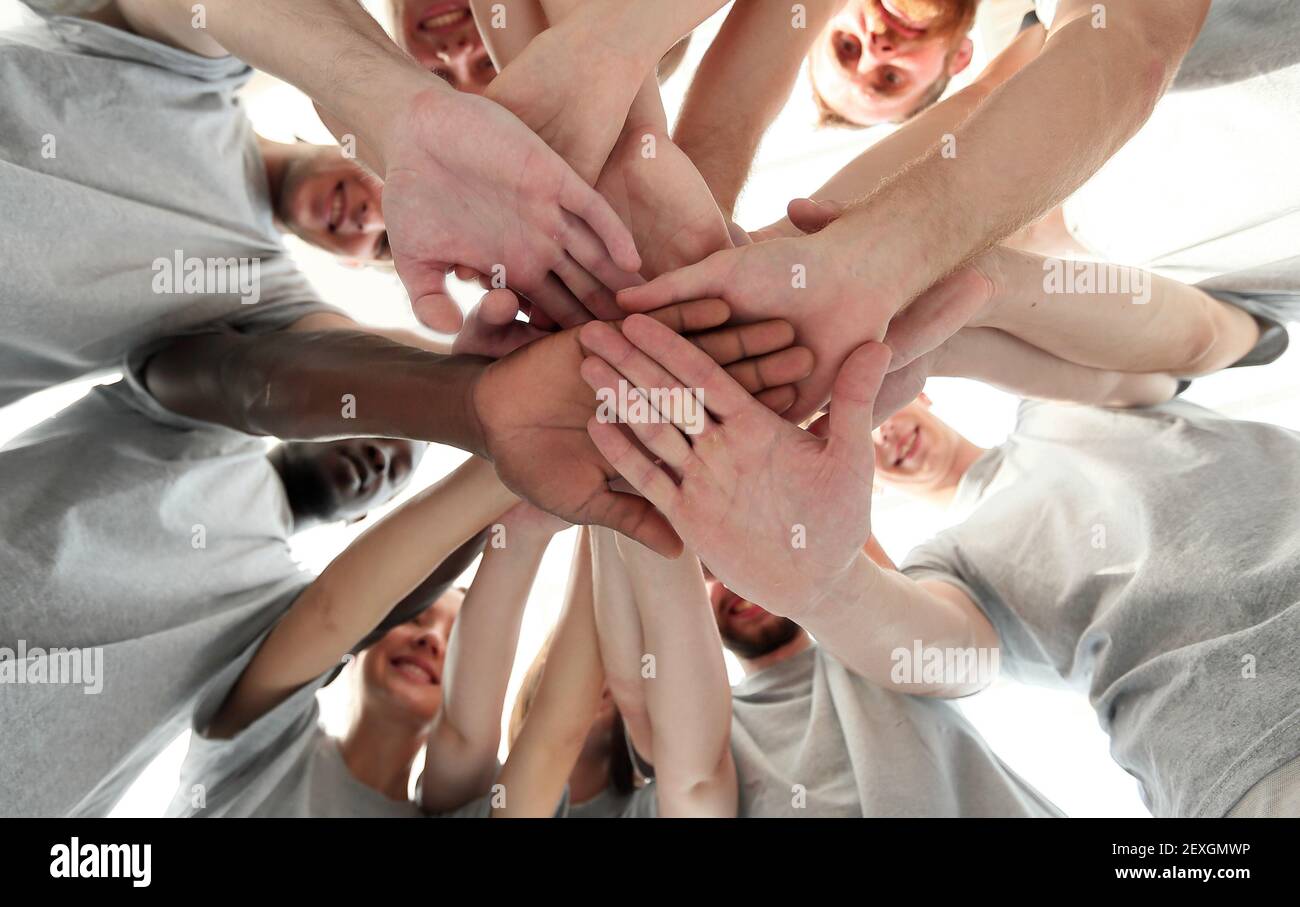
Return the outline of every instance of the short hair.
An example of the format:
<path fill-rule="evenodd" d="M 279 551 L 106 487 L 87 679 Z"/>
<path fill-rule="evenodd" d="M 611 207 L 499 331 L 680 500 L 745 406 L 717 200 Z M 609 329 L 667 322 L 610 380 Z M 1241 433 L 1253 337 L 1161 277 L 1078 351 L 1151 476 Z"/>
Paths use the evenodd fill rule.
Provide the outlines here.
<path fill-rule="evenodd" d="M 812 70 L 811 55 L 807 63 L 808 78 L 818 116 L 816 128 L 833 128 L 862 129 L 874 124 L 862 124 L 845 117 L 832 108 L 818 90 Z M 952 47 L 946 56 L 943 72 L 932 84 L 914 108 L 898 119 L 890 122 L 899 123 L 906 122 L 938 101 L 943 95 L 951 81 L 948 65 L 957 49 Z M 953 29 L 953 35 L 967 36 L 973 26 L 980 0 L 972 0 L 963 10 Z"/>

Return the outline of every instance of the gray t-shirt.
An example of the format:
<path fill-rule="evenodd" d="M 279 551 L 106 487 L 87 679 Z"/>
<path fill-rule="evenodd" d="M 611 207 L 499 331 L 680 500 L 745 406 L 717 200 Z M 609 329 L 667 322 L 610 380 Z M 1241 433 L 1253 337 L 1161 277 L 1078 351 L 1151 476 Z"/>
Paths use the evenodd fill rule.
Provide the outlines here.
<path fill-rule="evenodd" d="M 986 613 L 1001 637 L 1002 663 L 1016 679 L 1064 686 L 1088 695 L 1118 763 L 1138 779 L 1146 803 L 1156 816 L 1221 816 L 1259 779 L 1300 752 L 1300 508 L 1300 435 L 1277 426 L 1236 421 L 1179 400 L 1155 408 L 1125 411 L 1025 402 L 1012 437 L 971 466 L 959 487 L 956 504 L 970 516 L 912 551 L 901 569 L 913 579 L 946 581 L 963 590 Z"/>
<path fill-rule="evenodd" d="M 627 794 L 620 793 L 609 787 L 582 803 L 573 803 L 567 786 L 555 818 L 658 818 L 657 790 L 651 781 Z"/>
<path fill-rule="evenodd" d="M 733 687 L 732 747 L 739 783 L 739 817 L 1055 817 L 1062 813 L 1002 763 L 951 702 L 901 695 L 872 685 L 814 646 L 755 674 Z"/>
<path fill-rule="evenodd" d="M 1248 308 L 1279 321 L 1300 320 L 1300 180 L 1296 175 L 1295 149 L 1300 143 L 1300 4 L 1292 0 L 1214 0 L 1199 37 L 1185 59 L 1170 92 L 1159 103 L 1147 124 L 1090 180 L 1064 204 L 1065 223 L 1074 237 L 1098 257 L 1140 267 L 1209 290 L 1251 294 L 1257 302 Z M 1040 17 L 1055 4 L 1039 0 Z"/>
<path fill-rule="evenodd" d="M 95 678 L 87 683 L 8 683 L 0 691 L 0 727 L 25 731 L 0 734 L 0 813 L 11 815 L 104 815 L 149 761 L 185 729 L 196 693 L 272 623 L 310 580 L 291 557 L 288 541 L 293 521 L 281 481 L 266 456 L 266 441 L 168 413 L 129 380 L 99 389 L 0 450 L 0 647 L 27 672 L 43 660 L 30 650 L 76 646 Z"/>
<path fill-rule="evenodd" d="M 393 800 L 356 779 L 345 764 L 338 742 L 322 728 L 316 692 L 338 673 L 334 668 L 302 687 L 232 738 L 218 740 L 203 733 L 261 644 L 260 638 L 214 679 L 200 697 L 194 712 L 190 746 L 181 770 L 179 786 L 166 815 L 173 817 L 232 817 L 419 818 L 425 815 L 414 802 Z M 439 817 L 448 818 L 487 818 L 490 813 L 490 793 Z"/>
<path fill-rule="evenodd" d="M 0 407 L 56 383 L 113 368 L 130 350 L 159 337 L 181 333 L 221 320 L 246 332 L 275 330 L 325 307 L 292 262 L 275 227 L 263 161 L 236 93 L 252 72 L 235 58 L 206 59 L 108 26 L 70 17 L 31 18 L 31 24 L 0 32 L 0 192 L 7 220 L 0 266 Z"/>

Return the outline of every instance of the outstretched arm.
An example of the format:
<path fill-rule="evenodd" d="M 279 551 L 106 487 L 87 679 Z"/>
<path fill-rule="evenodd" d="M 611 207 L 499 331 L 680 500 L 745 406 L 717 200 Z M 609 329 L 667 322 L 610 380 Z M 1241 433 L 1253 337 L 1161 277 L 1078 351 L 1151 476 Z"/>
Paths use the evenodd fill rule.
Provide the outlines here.
<path fill-rule="evenodd" d="M 734 4 L 715 40 L 700 63 L 681 111 L 673 138 L 699 169 L 724 215 L 730 219 L 762 138 L 788 99 L 809 46 L 842 4 L 841 0 L 808 0 L 797 9 L 789 4 L 763 2 Z"/>
<path fill-rule="evenodd" d="M 634 593 L 646 654 L 654 658 L 652 674 L 642 673 L 645 709 L 653 731 L 651 761 L 655 768 L 655 788 L 661 817 L 735 817 L 737 806 L 737 782 L 731 750 L 731 696 L 719 635 L 698 559 L 690 552 L 672 562 L 621 536 L 615 541 Z"/>
<path fill-rule="evenodd" d="M 952 141 L 952 154 L 956 152 L 954 130 L 980 107 L 992 92 L 1037 55 L 1042 48 L 1046 33 L 1040 26 L 1021 31 L 1010 45 L 991 61 L 971 84 L 913 117 L 887 137 L 877 142 L 845 166 L 809 197 L 816 201 L 849 204 L 866 199 L 886 180 L 946 141 Z M 765 235 L 800 236 L 801 232 L 788 217 L 760 231 Z"/>
<path fill-rule="evenodd" d="M 514 506 L 494 526 L 482 560 L 454 625 L 447 653 L 442 704 L 429 737 L 421 786 L 423 810 L 435 814 L 457 808 L 488 791 L 496 772 L 502 710 L 516 650 L 524 608 L 541 559 L 554 534 L 568 525 L 523 502 Z"/>
<path fill-rule="evenodd" d="M 588 534 L 584 529 L 575 550 L 564 608 L 554 635 L 533 705 L 498 779 L 505 798 L 503 805 L 493 807 L 492 817 L 549 817 L 554 814 L 596 715 L 604 687 L 604 673 L 600 662 L 593 606 L 591 551 Z"/>
<path fill-rule="evenodd" d="M 335 665 L 446 557 L 517 500 L 497 479 L 489 463 L 473 457 L 452 474 L 415 497 L 359 537 L 306 588 L 262 644 L 214 718 L 209 732 L 216 737 L 231 737 L 288 697 L 292 692 Z"/>
<path fill-rule="evenodd" d="M 656 504 L 686 541 L 734 593 L 801 624 L 849 668 L 877 683 L 890 685 L 891 652 L 900 647 L 985 648 L 999 644 L 994 629 L 970 601 L 942 584 L 920 586 L 874 564 L 862 549 L 871 534 L 871 498 L 874 473 L 873 412 L 889 359 L 888 349 L 874 342 L 854 351 L 840 371 L 834 386 L 834 408 L 818 432 L 803 431 L 767 411 L 697 351 L 656 328 L 652 320 L 630 317 L 621 334 L 595 324 L 583 329 L 583 343 L 594 356 L 583 363 L 583 377 L 594 387 L 608 387 L 622 377 L 647 388 L 682 385 L 701 389 L 709 418 L 691 425 L 690 441 L 668 413 L 658 422 L 639 420 L 627 426 L 650 453 L 648 457 L 615 426 L 592 421 L 587 429 L 600 449 L 630 483 Z M 987 677 L 948 684 L 909 685 L 908 693 L 954 695 L 970 692 Z"/>
<path fill-rule="evenodd" d="M 622 719 L 629 739 L 638 755 L 646 762 L 654 763 L 654 741 L 651 720 L 647 711 L 645 689 L 642 682 L 643 658 L 647 651 L 643 637 L 641 619 L 633 586 L 617 546 L 617 534 L 609 530 L 598 528 L 591 531 L 591 544 L 593 555 L 594 606 L 601 658 L 605 670 L 606 684 Z"/>
<path fill-rule="evenodd" d="M 571 327 L 591 318 L 579 301 L 601 289 L 614 290 L 635 284 L 640 261 L 631 237 L 607 203 L 528 127 L 489 100 L 456 91 L 398 48 L 357 0 L 205 0 L 116 0 L 129 25 L 140 34 L 213 57 L 227 52 L 292 84 L 312 98 L 323 121 L 338 139 L 354 138 L 358 156 L 384 180 L 384 208 L 395 264 L 418 318 L 434 329 L 451 334 L 461 326 L 460 311 L 446 290 L 445 273 L 457 265 L 486 274 L 504 267 L 509 286 L 522 292 L 557 322 Z M 517 175 L 526 168 L 531 178 L 520 183 Z"/>

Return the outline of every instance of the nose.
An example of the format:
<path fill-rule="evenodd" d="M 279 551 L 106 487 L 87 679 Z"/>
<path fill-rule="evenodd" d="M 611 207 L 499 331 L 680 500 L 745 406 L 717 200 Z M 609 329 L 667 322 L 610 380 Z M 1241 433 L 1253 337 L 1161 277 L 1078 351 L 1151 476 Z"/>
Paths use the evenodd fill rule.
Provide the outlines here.
<path fill-rule="evenodd" d="M 416 647 L 422 649 L 427 649 L 433 657 L 440 658 L 445 651 L 446 643 L 438 629 L 434 625 L 424 629 L 414 640 Z"/>
<path fill-rule="evenodd" d="M 364 447 L 364 455 L 379 477 L 386 476 L 391 460 L 390 453 L 386 446 L 368 442 Z"/>
<path fill-rule="evenodd" d="M 868 44 L 868 53 L 863 55 L 861 59 L 862 63 L 871 63 L 888 62 L 897 56 L 899 52 L 898 42 L 886 31 L 885 33 L 873 33 Z"/>

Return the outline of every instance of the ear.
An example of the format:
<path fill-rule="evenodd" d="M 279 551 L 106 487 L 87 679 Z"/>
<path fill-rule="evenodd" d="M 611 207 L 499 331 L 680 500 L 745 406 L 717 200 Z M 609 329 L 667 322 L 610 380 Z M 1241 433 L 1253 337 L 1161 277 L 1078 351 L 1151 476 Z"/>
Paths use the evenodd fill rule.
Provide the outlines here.
<path fill-rule="evenodd" d="M 973 43 L 969 37 L 964 37 L 953 54 L 949 62 L 948 71 L 949 76 L 954 76 L 962 72 L 970 65 L 973 55 Z"/>

